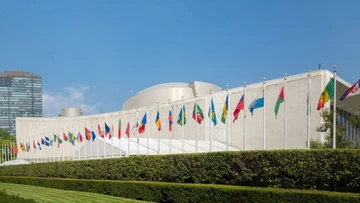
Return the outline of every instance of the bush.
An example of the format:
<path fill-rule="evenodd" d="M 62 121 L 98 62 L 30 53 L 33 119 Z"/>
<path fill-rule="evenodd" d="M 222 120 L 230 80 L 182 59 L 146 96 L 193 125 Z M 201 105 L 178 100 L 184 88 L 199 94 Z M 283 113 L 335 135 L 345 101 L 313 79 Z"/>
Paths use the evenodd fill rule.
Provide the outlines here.
<path fill-rule="evenodd" d="M 54 162 L 34 164 L 6 166 L 0 167 L 0 176 L 19 176 L 86 179 L 150 181 L 185 183 L 204 183 L 234 185 L 265 187 L 326 190 L 344 192 L 360 192 L 360 150 L 352 149 L 320 149 L 318 150 L 282 150 L 260 151 L 225 152 L 190 154 L 145 156 L 139 156 L 123 158 L 76 161 Z"/>
<path fill-rule="evenodd" d="M 7 194 L 5 189 L 1 189 L 3 190 L 0 190 L 0 202 L 5 203 L 35 203 L 37 202 L 33 199 L 27 199 L 20 197 L 18 196 L 20 195 Z"/>
<path fill-rule="evenodd" d="M 203 202 L 244 202 L 253 203 L 264 202 L 269 203 L 276 202 L 315 202 L 322 202 L 343 203 L 347 202 L 356 203 L 360 203 L 360 195 L 358 194 L 321 191 L 310 191 L 294 190 L 274 188 L 257 188 L 238 186 L 232 186 L 205 184 L 189 184 L 175 183 L 124 181 L 98 180 L 62 179 L 19 177 L 0 177 L 0 182 L 25 184 L 37 186 L 41 186 L 59 189 L 82 191 L 123 197 L 126 198 L 156 202 L 178 203 L 194 202 L 198 203 Z"/>

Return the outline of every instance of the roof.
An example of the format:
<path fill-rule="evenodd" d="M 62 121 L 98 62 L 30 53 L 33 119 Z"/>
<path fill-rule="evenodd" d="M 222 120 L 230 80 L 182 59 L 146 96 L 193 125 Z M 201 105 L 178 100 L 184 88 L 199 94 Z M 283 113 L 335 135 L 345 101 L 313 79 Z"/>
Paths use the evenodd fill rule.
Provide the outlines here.
<path fill-rule="evenodd" d="M 139 94 L 152 91 L 160 89 L 169 88 L 189 88 L 188 83 L 174 82 L 172 83 L 165 83 L 152 86 L 145 89 L 137 93 L 138 94 Z"/>
<path fill-rule="evenodd" d="M 9 70 L 5 71 L 4 73 L 0 73 L 0 77 L 9 77 L 14 78 L 12 77 L 28 78 L 37 78 L 41 79 L 41 76 L 33 74 L 27 71 L 22 70 L 20 71 L 7 71 Z"/>

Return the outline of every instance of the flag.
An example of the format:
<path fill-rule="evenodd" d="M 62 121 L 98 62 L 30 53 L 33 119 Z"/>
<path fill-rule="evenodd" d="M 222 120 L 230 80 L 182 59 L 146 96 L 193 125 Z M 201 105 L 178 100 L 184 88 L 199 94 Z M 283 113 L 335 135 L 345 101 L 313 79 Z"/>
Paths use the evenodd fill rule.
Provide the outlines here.
<path fill-rule="evenodd" d="M 200 125 L 201 123 L 204 118 L 204 116 L 202 110 L 199 105 L 195 103 L 194 105 L 192 117 L 195 121 L 197 118 L 197 121 Z"/>
<path fill-rule="evenodd" d="M 105 122 L 105 136 L 107 137 L 110 132 L 110 128 Z"/>
<path fill-rule="evenodd" d="M 36 146 L 35 140 L 33 140 L 33 148 L 36 149 L 37 149 Z M 21 142 L 20 144 L 20 149 L 21 147 Z"/>
<path fill-rule="evenodd" d="M 61 141 L 60 137 L 58 137 L 58 149 L 60 146 L 61 143 L 62 145 L 62 139 Z"/>
<path fill-rule="evenodd" d="M 254 108 L 255 109 L 260 108 L 264 106 L 264 89 L 253 101 L 249 106 L 249 109 L 252 115 L 253 115 Z"/>
<path fill-rule="evenodd" d="M 274 108 L 275 116 L 276 119 L 277 117 L 277 115 L 279 110 L 280 104 L 284 102 L 284 86 L 282 86 L 282 88 L 280 92 L 278 97 L 277 102 Z"/>
<path fill-rule="evenodd" d="M 69 132 L 68 134 L 69 142 L 71 142 L 74 147 L 75 143 L 74 141 L 76 140 L 76 136 L 75 138 L 74 134 Z"/>
<path fill-rule="evenodd" d="M 169 130 L 171 133 L 172 129 L 173 120 L 172 116 L 172 112 L 173 111 L 169 110 L 169 114 L 168 118 L 169 124 Z"/>
<path fill-rule="evenodd" d="M 158 110 L 155 122 L 157 127 L 158 131 L 161 131 L 161 126 L 160 115 L 159 110 Z"/>
<path fill-rule="evenodd" d="M 121 137 L 121 119 L 119 119 L 118 130 L 118 139 L 122 138 Z"/>
<path fill-rule="evenodd" d="M 64 132 L 63 133 L 63 137 L 64 141 L 68 141 L 68 138 Z"/>
<path fill-rule="evenodd" d="M 54 134 L 54 142 L 56 142 L 57 136 L 58 135 Z"/>
<path fill-rule="evenodd" d="M 179 116 L 177 122 L 178 124 L 182 126 L 182 125 L 186 125 L 186 117 L 185 106 L 183 106 L 183 107 L 180 111 Z"/>
<path fill-rule="evenodd" d="M 141 133 L 145 132 L 145 126 L 147 122 L 147 117 L 146 112 L 143 117 L 139 127 L 138 130 L 139 134 L 143 134 Z"/>
<path fill-rule="evenodd" d="M 113 137 L 114 131 L 114 129 L 113 124 L 110 132 L 109 135 L 109 140 Z"/>
<path fill-rule="evenodd" d="M 45 136 L 45 144 L 46 146 L 50 146 L 50 139 L 49 138 Z M 28 151 L 28 146 L 27 149 Z M 27 143 L 26 144 L 27 146 Z"/>
<path fill-rule="evenodd" d="M 130 122 L 128 122 L 125 133 L 129 139 L 130 136 Z"/>
<path fill-rule="evenodd" d="M 14 154 L 18 154 L 18 145 L 16 144 L 15 143 Z"/>
<path fill-rule="evenodd" d="M 104 137 L 104 135 L 99 124 L 98 125 L 98 133 L 103 139 Z"/>
<path fill-rule="evenodd" d="M 244 109 L 244 93 L 243 95 L 239 101 L 233 113 L 234 117 L 233 122 L 238 119 L 238 114 L 239 116 L 240 111 Z"/>
<path fill-rule="evenodd" d="M 215 127 L 217 123 L 215 111 L 213 100 L 212 98 L 211 101 L 211 111 L 209 106 L 208 116 L 213 122 L 213 123 Z"/>
<path fill-rule="evenodd" d="M 88 130 L 85 126 L 85 134 L 86 140 L 89 140 L 87 141 L 91 140 L 91 134 L 90 130 Z"/>
<path fill-rule="evenodd" d="M 325 88 L 320 96 L 318 103 L 317 111 L 318 110 L 319 110 L 323 108 L 325 103 L 329 101 L 334 95 L 334 78 L 331 78 L 329 82 L 327 84 Z"/>
<path fill-rule="evenodd" d="M 39 141 L 37 144 L 38 144 L 40 150 L 41 150 L 41 146 Z"/>
<path fill-rule="evenodd" d="M 78 142 L 82 142 L 83 140 L 81 133 L 79 132 L 77 135 L 77 140 Z"/>
<path fill-rule="evenodd" d="M 223 108 L 222 114 L 221 121 L 222 122 L 225 124 L 226 123 L 226 119 L 228 108 L 228 95 L 227 95 Z"/>
<path fill-rule="evenodd" d="M 94 131 L 91 131 L 92 136 L 92 140 L 93 142 L 96 138 L 96 135 Z"/>
<path fill-rule="evenodd" d="M 360 93 L 360 78 L 356 83 L 351 86 L 348 90 L 346 90 L 340 98 L 341 102 L 342 101 L 347 98 L 355 95 L 359 95 Z"/>

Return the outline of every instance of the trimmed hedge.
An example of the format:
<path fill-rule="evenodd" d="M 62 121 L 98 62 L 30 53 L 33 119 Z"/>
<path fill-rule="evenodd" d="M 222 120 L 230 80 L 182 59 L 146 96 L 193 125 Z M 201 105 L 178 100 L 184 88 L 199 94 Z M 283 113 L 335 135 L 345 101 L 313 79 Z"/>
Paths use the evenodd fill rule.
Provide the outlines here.
<path fill-rule="evenodd" d="M 121 158 L 76 161 L 54 162 L 23 165 L 17 165 L 0 167 L 0 176 L 19 176 L 86 179 L 152 181 L 186 183 L 205 183 L 265 187 L 326 190 L 344 192 L 360 193 L 360 150 L 350 149 L 343 150 L 339 149 L 329 149 L 325 150 L 283 150 L 227 152 L 170 155 L 140 156 Z"/>
<path fill-rule="evenodd" d="M 316 203 L 321 202 L 344 203 L 360 203 L 360 195 L 351 193 L 343 193 L 323 191 L 311 191 L 290 189 L 268 188 L 261 188 L 238 186 L 215 185 L 209 184 L 195 184 L 173 183 L 154 182 L 128 181 L 94 180 L 89 180 L 56 178 L 42 178 L 20 177 L 0 177 L 0 182 L 24 184 L 54 188 L 58 189 L 82 191 L 123 197 L 128 198 L 155 202 L 180 203 L 192 202 L 197 203 L 205 202 L 207 203 L 212 202 L 216 203 L 221 202 L 232 202 L 236 203 L 241 202 L 253 203 L 264 202 L 268 203 L 289 202 L 289 203 L 300 202 Z"/>
<path fill-rule="evenodd" d="M 19 196 L 20 195 L 7 194 L 5 189 L 1 189 L 3 190 L 0 190 L 0 202 L 5 203 L 35 203 L 37 202 L 33 199 L 26 199 Z"/>

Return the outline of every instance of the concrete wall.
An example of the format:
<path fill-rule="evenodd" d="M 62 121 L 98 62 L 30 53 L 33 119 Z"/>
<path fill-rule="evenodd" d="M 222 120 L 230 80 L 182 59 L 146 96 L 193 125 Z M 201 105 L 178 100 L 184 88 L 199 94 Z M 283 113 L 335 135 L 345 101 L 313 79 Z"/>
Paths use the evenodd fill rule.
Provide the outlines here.
<path fill-rule="evenodd" d="M 18 158 L 28 158 L 56 156 L 67 156 L 71 158 L 79 149 L 86 151 L 82 147 L 89 142 L 85 140 L 85 127 L 93 131 L 98 135 L 97 126 L 100 125 L 103 131 L 105 121 L 111 128 L 113 125 L 117 138 L 118 125 L 120 118 L 122 124 L 121 129 L 123 140 L 127 123 L 130 122 L 131 128 L 138 120 L 139 124 L 143 116 L 147 111 L 147 119 L 146 132 L 140 135 L 137 133 L 131 134 L 131 138 L 148 138 L 153 141 L 159 137 L 163 139 L 169 139 L 168 122 L 168 112 L 171 107 L 174 122 L 173 126 L 172 139 L 181 141 L 184 134 L 185 144 L 194 141 L 196 137 L 202 143 L 210 141 L 210 131 L 212 131 L 212 140 L 215 142 L 226 143 L 226 129 L 229 129 L 230 146 L 243 150 L 245 146 L 247 150 L 258 149 L 263 149 L 263 113 L 265 109 L 266 133 L 265 140 L 267 149 L 284 149 L 284 103 L 280 106 L 278 117 L 275 119 L 274 107 L 284 80 L 281 78 L 265 82 L 265 108 L 256 109 L 253 116 L 249 113 L 248 106 L 262 90 L 262 82 L 246 86 L 245 105 L 245 111 L 241 111 L 238 119 L 233 123 L 233 112 L 244 91 L 243 86 L 225 91 L 219 91 L 212 94 L 216 110 L 217 124 L 210 129 L 211 122 L 208 116 L 210 96 L 197 97 L 197 103 L 201 106 L 205 119 L 201 124 L 197 124 L 192 117 L 192 111 L 194 106 L 195 98 L 189 98 L 182 101 L 171 102 L 170 106 L 166 103 L 141 108 L 103 114 L 69 118 L 17 118 L 17 142 L 31 142 L 31 147 L 33 140 L 40 141 L 40 137 L 48 136 L 53 139 L 53 134 L 61 135 L 70 132 L 76 135 L 79 131 L 83 136 L 84 141 L 80 143 L 76 141 L 75 147 L 65 142 L 57 149 L 57 144 L 53 147 L 40 146 L 44 149 L 25 153 L 20 150 Z M 286 121 L 287 148 L 306 148 L 307 133 L 307 95 L 308 73 L 288 77 L 285 100 L 287 110 Z M 319 96 L 332 75 L 326 71 L 316 71 L 311 73 L 311 86 L 310 90 L 311 102 L 311 138 L 324 141 L 324 135 L 316 131 L 316 127 L 320 125 L 321 119 L 319 113 L 316 109 Z M 227 124 L 221 123 L 221 114 L 227 93 L 229 94 L 229 108 Z M 183 127 L 176 123 L 182 103 L 186 109 L 187 124 Z M 159 108 L 162 130 L 158 131 L 155 124 L 156 113 Z M 180 94 L 166 89 L 160 91 L 158 95 L 145 95 L 149 99 L 163 94 Z M 99 150 L 103 152 L 103 143 L 101 139 L 96 139 L 92 145 L 94 151 L 99 142 Z M 244 140 L 244 113 L 246 113 L 246 144 Z M 91 144 L 87 148 L 86 154 L 90 153 Z M 106 155 L 109 156 L 109 148 Z M 329 107 L 329 103 L 325 104 Z"/>

